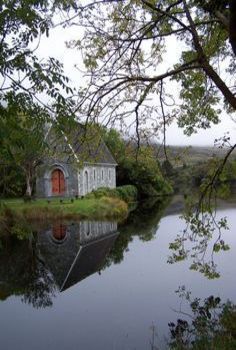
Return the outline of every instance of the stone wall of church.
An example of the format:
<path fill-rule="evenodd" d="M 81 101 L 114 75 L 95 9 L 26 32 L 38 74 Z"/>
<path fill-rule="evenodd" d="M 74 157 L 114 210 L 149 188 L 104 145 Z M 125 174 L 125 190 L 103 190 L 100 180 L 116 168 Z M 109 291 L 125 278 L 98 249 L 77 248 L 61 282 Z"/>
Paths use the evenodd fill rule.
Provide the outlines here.
<path fill-rule="evenodd" d="M 88 193 L 101 187 L 105 187 L 114 188 L 116 187 L 116 167 L 113 165 L 105 165 L 107 164 L 99 165 L 89 165 L 87 164 L 78 173 L 79 195 L 82 196 L 86 195 Z"/>
<path fill-rule="evenodd" d="M 66 163 L 55 159 L 47 162 L 47 165 L 44 165 L 39 168 L 36 181 L 36 193 L 37 197 L 53 197 L 52 188 L 52 172 L 56 169 L 61 170 L 64 176 L 65 180 L 65 193 L 61 196 L 66 197 L 73 197 L 78 195 L 80 197 L 85 195 L 93 190 L 103 187 L 116 188 L 116 167 L 113 165 L 101 164 L 103 165 L 95 165 L 85 164 L 83 168 L 79 170 L 75 165 Z"/>
<path fill-rule="evenodd" d="M 61 196 L 66 197 L 73 197 L 78 194 L 78 169 L 72 164 L 65 163 L 65 162 L 54 159 L 47 162 L 47 165 L 41 166 L 38 170 L 36 181 L 36 193 L 37 197 L 53 197 L 52 188 L 52 172 L 57 169 L 61 170 L 64 176 L 65 180 L 65 193 Z"/>

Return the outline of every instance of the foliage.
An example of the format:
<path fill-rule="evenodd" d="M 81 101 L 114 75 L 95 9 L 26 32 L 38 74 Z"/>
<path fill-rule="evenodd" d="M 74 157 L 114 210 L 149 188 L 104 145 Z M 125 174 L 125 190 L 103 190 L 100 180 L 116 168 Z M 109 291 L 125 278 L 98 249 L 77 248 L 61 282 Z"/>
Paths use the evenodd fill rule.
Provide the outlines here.
<path fill-rule="evenodd" d="M 120 199 L 127 201 L 127 202 L 136 201 L 138 197 L 138 192 L 136 187 L 132 185 L 126 185 L 124 186 L 120 186 L 116 188 L 116 190 Z"/>
<path fill-rule="evenodd" d="M 113 128 L 109 129 L 101 126 L 102 125 L 99 125 L 100 131 L 101 134 L 103 139 L 111 152 L 117 162 L 120 163 L 125 158 L 126 150 L 126 144 L 124 138 L 122 138 L 122 136 L 118 131 Z"/>
<path fill-rule="evenodd" d="M 231 26 L 234 22 L 233 1 L 221 2 L 214 6 L 208 2 L 204 5 L 201 1 L 192 1 L 188 0 L 157 2 L 143 0 L 122 2 L 92 2 L 88 5 L 80 8 L 78 22 L 85 27 L 83 39 L 71 41 L 70 46 L 81 49 L 84 59 L 84 63 L 89 75 L 88 88 L 81 91 L 83 99 L 80 105 L 81 111 L 93 120 L 102 117 L 105 122 L 117 125 L 117 119 L 124 131 L 131 125 L 136 134 L 138 146 L 142 144 L 143 139 L 156 134 L 165 142 L 166 127 L 175 120 L 179 126 L 183 127 L 186 134 L 190 135 L 200 128 L 206 129 L 220 121 L 221 116 L 220 109 L 223 105 L 228 111 L 234 112 L 236 107 L 235 88 L 230 82 L 230 76 L 235 70 L 235 55 L 227 41 L 228 37 L 232 38 Z M 146 193 L 151 192 L 148 185 L 144 184 L 142 191 Z M 171 55 L 172 50 L 176 50 L 175 55 Z M 92 27 L 90 20 L 94 23 Z"/>
<path fill-rule="evenodd" d="M 227 221 L 226 217 L 218 218 L 213 206 L 209 210 L 209 205 L 207 202 L 207 208 L 198 209 L 196 202 L 194 203 L 192 198 L 188 201 L 186 201 L 186 208 L 182 217 L 186 221 L 186 226 L 181 233 L 177 235 L 174 241 L 169 244 L 169 247 L 172 252 L 168 259 L 168 263 L 172 264 L 178 262 L 191 258 L 191 262 L 190 269 L 201 273 L 209 279 L 219 278 L 220 276 L 217 265 L 214 260 L 214 254 L 215 254 L 221 251 L 226 251 L 230 249 L 222 237 L 223 233 L 228 229 Z"/>
<path fill-rule="evenodd" d="M 89 5 L 78 7 L 78 23 L 84 27 L 83 39 L 71 41 L 69 46 L 81 49 L 85 66 L 89 75 L 88 88 L 80 90 L 83 97 L 80 107 L 82 111 L 92 119 L 101 117 L 107 122 L 116 124 L 117 119 L 124 130 L 127 125 L 135 124 L 135 129 L 139 143 L 142 138 L 150 135 L 146 130 L 151 127 L 155 134 L 160 131 L 164 132 L 164 142 L 166 127 L 175 119 L 188 135 L 196 132 L 198 128 L 208 128 L 220 120 L 220 105 L 224 103 L 225 107 L 234 111 L 236 107 L 236 99 L 234 93 L 235 85 L 230 83 L 229 74 L 235 73 L 235 55 L 227 41 L 229 36 L 233 48 L 233 32 L 231 28 L 235 28 L 235 20 L 234 1 L 217 2 L 217 6 L 210 5 L 211 1 L 204 2 L 187 0 L 158 2 L 146 0 L 135 0 L 113 2 L 107 1 L 98 2 L 92 1 Z M 177 97 L 178 87 L 180 92 Z M 173 50 L 177 50 L 173 56 Z"/>
<path fill-rule="evenodd" d="M 24 175 L 20 169 L 16 166 L 10 165 L 12 166 L 0 165 L 0 171 L 1 175 L 0 182 L 0 192 L 1 196 L 5 198 L 8 197 L 23 196 L 25 192 L 25 179 Z"/>
<path fill-rule="evenodd" d="M 31 196 L 35 170 L 42 154 L 44 129 L 45 122 L 58 118 L 63 118 L 73 114 L 71 109 L 73 105 L 72 99 L 68 96 L 72 94 L 73 90 L 69 85 L 69 80 L 64 74 L 62 64 L 54 58 L 42 59 L 37 55 L 37 49 L 43 36 L 48 36 L 53 24 L 52 17 L 55 12 L 65 11 L 74 5 L 74 1 L 55 0 L 51 1 L 45 0 L 34 0 L 12 1 L 3 0 L 0 5 L 0 31 L 1 35 L 0 56 L 0 74 L 1 78 L 0 97 L 0 166 L 3 173 L 3 177 L 0 186 L 3 195 L 18 195 L 25 186 L 27 196 Z M 21 177 L 25 178 L 24 184 Z"/>
<path fill-rule="evenodd" d="M 20 114 L 10 114 L 9 113 L 1 118 L 0 123 L 1 130 L 4 135 L 0 142 L 1 166 L 5 169 L 16 170 L 16 177 L 15 181 L 18 181 L 17 176 L 25 178 L 24 186 L 26 187 L 26 194 L 31 197 L 36 170 L 48 152 L 48 146 L 45 139 L 45 120 L 38 118 L 34 118 Z"/>
<path fill-rule="evenodd" d="M 93 191 L 85 196 L 85 198 L 94 198 L 109 197 L 113 197 L 118 198 L 128 203 L 134 201 L 136 201 L 138 195 L 136 187 L 132 185 L 124 185 L 126 186 L 121 186 L 114 188 L 116 189 L 111 189 L 106 187 L 104 188 L 102 187 L 98 189 Z"/>
<path fill-rule="evenodd" d="M 181 350 L 190 349 L 195 350 L 199 349 L 204 350 L 212 349 L 219 350 L 234 349 L 236 345 L 236 307 L 232 302 L 228 301 L 226 303 L 222 303 L 219 297 L 210 296 L 203 301 L 199 298 L 191 299 L 191 293 L 186 291 L 185 287 L 183 285 L 177 292 L 183 301 L 187 301 L 191 309 L 191 313 L 189 313 L 189 320 L 179 318 L 176 323 L 172 322 L 169 323 L 171 338 L 169 345 L 169 349 Z M 182 310 L 180 310 L 181 315 Z"/>
<path fill-rule="evenodd" d="M 127 157 L 124 161 L 122 165 L 122 170 L 118 171 L 122 182 L 126 181 L 135 185 L 138 189 L 139 196 L 142 198 L 145 197 L 150 197 L 159 195 L 163 195 L 172 193 L 171 187 L 168 183 L 163 177 L 160 171 L 159 166 L 155 158 L 148 154 L 147 156 L 146 149 L 142 149 L 138 154 L 137 160 L 131 156 L 130 158 Z"/>
<path fill-rule="evenodd" d="M 195 162 L 191 164 L 187 164 L 183 163 L 183 166 L 179 166 L 173 167 L 168 160 L 162 163 L 162 171 L 164 176 L 168 178 L 173 187 L 174 191 L 177 193 L 192 194 L 192 190 L 196 192 L 204 189 L 204 188 L 211 180 L 213 175 L 216 170 L 221 164 L 224 157 L 223 154 L 221 157 L 215 156 L 206 158 L 201 161 Z M 235 159 L 229 159 L 222 170 L 217 179 L 214 185 L 217 198 L 228 198 L 232 191 L 232 188 L 236 180 L 236 176 Z"/>
<path fill-rule="evenodd" d="M 174 167 L 173 166 L 169 160 L 170 159 L 165 159 L 162 163 L 161 168 L 164 176 L 172 177 L 170 176 L 175 175 Z"/>
<path fill-rule="evenodd" d="M 190 269 L 200 272 L 206 277 L 210 279 L 219 278 L 220 274 L 214 258 L 216 253 L 229 250 L 229 246 L 225 241 L 223 235 L 228 228 L 227 217 L 219 217 L 216 210 L 219 198 L 227 198 L 231 193 L 231 187 L 235 182 L 235 160 L 230 157 L 226 163 L 226 158 L 213 157 L 202 163 L 189 166 L 185 169 L 179 169 L 174 178 L 175 183 L 181 184 L 185 178 L 185 187 L 181 188 L 185 189 L 185 210 L 182 218 L 185 220 L 186 226 L 170 245 L 171 255 L 168 259 L 169 264 L 189 259 L 191 261 L 190 265 Z"/>
<path fill-rule="evenodd" d="M 163 177 L 161 173 L 158 161 L 152 148 L 147 145 L 141 145 L 137 149 L 137 145 L 129 140 L 125 141 L 115 129 L 108 130 L 103 129 L 103 136 L 104 140 L 111 151 L 113 153 L 118 164 L 117 171 L 117 185 L 126 185 L 130 184 L 135 186 L 138 190 L 138 194 L 139 198 L 149 197 L 168 194 L 172 193 L 172 189 L 170 185 Z"/>
<path fill-rule="evenodd" d="M 205 193 L 211 196 L 215 195 L 220 198 L 228 198 L 230 195 L 230 190 L 231 182 L 235 181 L 236 177 L 236 173 L 234 169 L 234 165 L 235 161 L 229 160 L 220 173 L 216 180 L 208 190 L 208 187 L 214 177 L 214 175 L 219 167 L 220 167 L 223 159 L 214 158 L 209 161 L 204 166 L 205 170 L 204 175 L 202 174 L 199 176 L 201 177 L 200 188 L 201 192 L 208 191 Z"/>
<path fill-rule="evenodd" d="M 72 1 L 66 2 L 62 0 L 51 1 L 45 0 L 5 1 L 1 1 L 0 26 L 1 38 L 0 55 L 1 59 L 0 66 L 0 72 L 3 82 L 0 89 L 0 110 L 1 116 L 13 115 L 19 113 L 30 116 L 34 118 L 46 117 L 51 118 L 52 113 L 67 115 L 73 103 L 64 95 L 63 90 L 68 94 L 72 94 L 72 90 L 68 85 L 69 79 L 64 75 L 62 63 L 52 57 L 42 61 L 37 55 L 37 48 L 40 42 L 41 36 L 49 36 L 50 30 L 53 26 L 52 18 L 55 11 L 61 11 L 73 5 Z M 42 93 L 46 94 L 51 101 L 46 102 L 42 97 Z"/>

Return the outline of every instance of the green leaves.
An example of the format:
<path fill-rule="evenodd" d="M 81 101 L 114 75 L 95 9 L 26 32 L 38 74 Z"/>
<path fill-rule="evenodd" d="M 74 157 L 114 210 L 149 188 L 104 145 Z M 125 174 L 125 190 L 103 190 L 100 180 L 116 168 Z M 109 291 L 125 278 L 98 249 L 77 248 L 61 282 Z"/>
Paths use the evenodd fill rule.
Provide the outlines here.
<path fill-rule="evenodd" d="M 13 113 L 13 105 L 16 113 L 22 113 L 30 116 L 33 110 L 41 114 L 35 114 L 35 118 L 39 117 L 43 114 L 49 118 L 59 110 L 63 110 L 67 109 L 67 114 L 71 114 L 72 101 L 69 95 L 73 95 L 73 90 L 69 85 L 69 79 L 64 75 L 62 64 L 57 60 L 53 58 L 42 60 L 38 60 L 36 48 L 39 44 L 41 36 L 46 35 L 47 37 L 52 26 L 52 18 L 54 11 L 65 7 L 65 1 L 59 0 L 51 2 L 47 0 L 28 0 L 26 1 L 2 1 L 0 16 L 0 31 L 1 35 L 0 56 L 0 72 L 3 82 L 0 89 L 2 110 L 7 106 L 6 113 Z M 74 5 L 74 0 L 66 3 L 68 9 Z M 42 99 L 42 93 L 47 96 L 48 102 Z"/>
<path fill-rule="evenodd" d="M 220 4 L 216 6 L 217 10 L 222 9 L 220 17 L 215 13 L 215 7 L 208 1 L 206 7 L 214 8 L 209 13 L 202 1 L 175 1 L 169 0 L 164 2 L 134 0 L 123 2 L 93 2 L 87 7 L 81 9 L 79 24 L 83 24 L 84 34 L 82 39 L 73 42 L 73 47 L 81 49 L 88 76 L 88 89 L 82 92 L 83 101 L 82 106 L 86 114 L 91 118 L 101 118 L 111 124 L 117 120 L 121 120 L 125 127 L 133 123 L 137 126 L 137 133 L 143 130 L 145 123 L 149 125 L 158 136 L 162 138 L 164 114 L 160 105 L 160 99 L 164 100 L 167 118 L 165 126 L 175 119 L 188 136 L 194 133 L 200 128 L 206 129 L 219 122 L 221 118 L 221 106 L 226 100 L 227 108 L 232 107 L 235 111 L 236 103 L 233 88 L 226 82 L 230 81 L 225 78 L 225 66 L 232 72 L 235 68 L 232 52 L 227 42 L 228 30 L 223 23 L 226 18 L 227 10 L 225 5 Z M 167 88 L 160 89 L 160 83 Z M 173 85 L 173 79 L 177 81 L 177 85 Z"/>
<path fill-rule="evenodd" d="M 190 269 L 201 273 L 209 279 L 219 278 L 220 276 L 217 265 L 214 261 L 214 254 L 222 251 L 226 251 L 230 249 L 229 245 L 221 238 L 227 229 L 228 231 L 227 218 L 224 217 L 217 219 L 213 207 L 210 206 L 210 203 L 201 209 L 197 208 L 197 202 L 196 204 L 192 198 L 192 206 L 189 202 L 183 217 L 186 223 L 186 227 L 182 230 L 181 234 L 178 234 L 175 240 L 169 244 L 169 248 L 172 252 L 168 259 L 168 263 L 172 264 L 180 261 L 190 259 Z"/>
<path fill-rule="evenodd" d="M 170 349 L 190 349 L 194 350 L 203 349 L 214 349 L 218 350 L 225 349 L 234 349 L 236 342 L 235 332 L 236 318 L 236 305 L 229 301 L 223 302 L 219 297 L 211 295 L 205 299 L 196 298 L 192 298 L 191 293 L 182 286 L 176 291 L 181 299 L 181 304 L 187 302 L 188 309 L 190 308 L 189 315 L 180 310 L 180 315 L 176 322 L 169 322 L 170 340 L 168 344 Z M 184 317 L 185 319 L 179 318 Z"/>
<path fill-rule="evenodd" d="M 177 76 L 177 80 L 181 82 L 182 88 L 180 92 L 180 96 L 184 102 L 183 102 L 181 111 L 179 113 L 178 121 L 178 125 L 183 128 L 186 134 L 189 135 L 197 131 L 198 128 L 202 128 L 205 129 L 210 127 L 212 123 L 216 125 L 219 121 L 219 113 L 220 111 L 218 107 L 219 99 L 217 90 L 210 82 L 202 71 L 196 71 L 189 71 L 186 73 L 182 73 Z M 190 53 L 186 53 L 187 55 Z"/>
<path fill-rule="evenodd" d="M 2 188 L 4 189 L 9 182 L 7 178 L 9 175 L 12 182 L 20 180 L 21 187 L 20 192 L 26 186 L 27 180 L 32 186 L 35 178 L 35 172 L 39 164 L 41 164 L 43 157 L 45 157 L 48 151 L 48 147 L 45 138 L 45 118 L 41 117 L 35 118 L 35 115 L 30 116 L 18 113 L 12 115 L 11 112 L 15 112 L 15 108 L 7 111 L 5 117 L 0 119 L 0 126 L 2 133 L 0 153 L 1 166 L 5 175 L 3 178 Z M 16 178 L 12 177 L 15 171 Z M 9 192 L 7 188 L 3 192 Z M 9 188 L 13 188 L 11 184 Z"/>
<path fill-rule="evenodd" d="M 213 251 L 215 252 L 219 252 L 221 250 L 226 251 L 230 249 L 229 245 L 228 244 L 224 244 L 226 243 L 222 240 L 221 239 L 219 243 L 215 243 L 213 247 Z"/>

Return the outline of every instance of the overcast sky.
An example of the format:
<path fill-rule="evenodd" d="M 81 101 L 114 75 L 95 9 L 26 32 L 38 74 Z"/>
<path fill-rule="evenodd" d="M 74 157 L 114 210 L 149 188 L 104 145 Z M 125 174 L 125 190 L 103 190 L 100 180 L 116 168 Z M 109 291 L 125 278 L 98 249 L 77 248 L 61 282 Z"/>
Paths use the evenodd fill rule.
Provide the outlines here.
<path fill-rule="evenodd" d="M 60 27 L 51 30 L 49 38 L 43 37 L 38 52 L 41 57 L 46 57 L 50 56 L 59 59 L 64 65 L 65 72 L 71 80 L 72 84 L 79 87 L 83 84 L 83 74 L 74 68 L 77 64 L 81 69 L 83 67 L 79 51 L 66 48 L 65 42 L 74 39 L 79 39 L 80 35 L 80 28 L 75 26 L 73 27 L 64 29 Z M 215 139 L 223 136 L 229 130 L 232 142 L 236 139 L 236 125 L 224 111 L 221 117 L 221 123 L 217 125 L 212 126 L 212 128 L 207 130 L 200 130 L 198 133 L 188 137 L 184 135 L 182 129 L 177 127 L 176 123 L 172 124 L 172 126 L 168 128 L 167 135 L 167 144 L 172 145 L 209 145 L 213 146 Z M 171 51 L 177 52 L 178 48 L 174 41 L 171 46 Z M 169 57 L 171 63 L 171 56 L 174 57 L 170 53 Z"/>

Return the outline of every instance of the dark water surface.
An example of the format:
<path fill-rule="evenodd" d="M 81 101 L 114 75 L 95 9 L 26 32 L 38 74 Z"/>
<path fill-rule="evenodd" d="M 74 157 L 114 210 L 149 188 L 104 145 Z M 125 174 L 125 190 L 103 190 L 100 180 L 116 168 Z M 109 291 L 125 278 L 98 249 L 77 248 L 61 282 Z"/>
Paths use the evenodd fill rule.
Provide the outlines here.
<path fill-rule="evenodd" d="M 31 237 L 31 240 L 9 240 L 3 243 L 0 253 L 0 339 L 1 349 L 7 350 L 48 349 L 90 349 L 151 349 L 152 327 L 155 327 L 155 344 L 164 350 L 169 333 L 168 322 L 177 320 L 180 300 L 175 291 L 183 284 L 194 296 L 205 298 L 211 295 L 218 296 L 224 301 L 229 299 L 236 304 L 235 272 L 236 258 L 236 224 L 235 219 L 236 207 L 233 203 L 221 206 L 218 212 L 218 216 L 227 216 L 230 229 L 224 236 L 231 249 L 214 255 L 214 260 L 220 273 L 220 278 L 208 280 L 202 273 L 189 270 L 190 260 L 184 261 L 174 264 L 168 264 L 167 260 L 170 253 L 169 244 L 186 225 L 179 217 L 180 204 L 176 202 L 165 209 L 156 206 L 152 208 L 145 207 L 131 214 L 127 222 L 117 227 L 115 222 L 84 222 L 66 225 L 61 223 L 55 224 Z"/>

